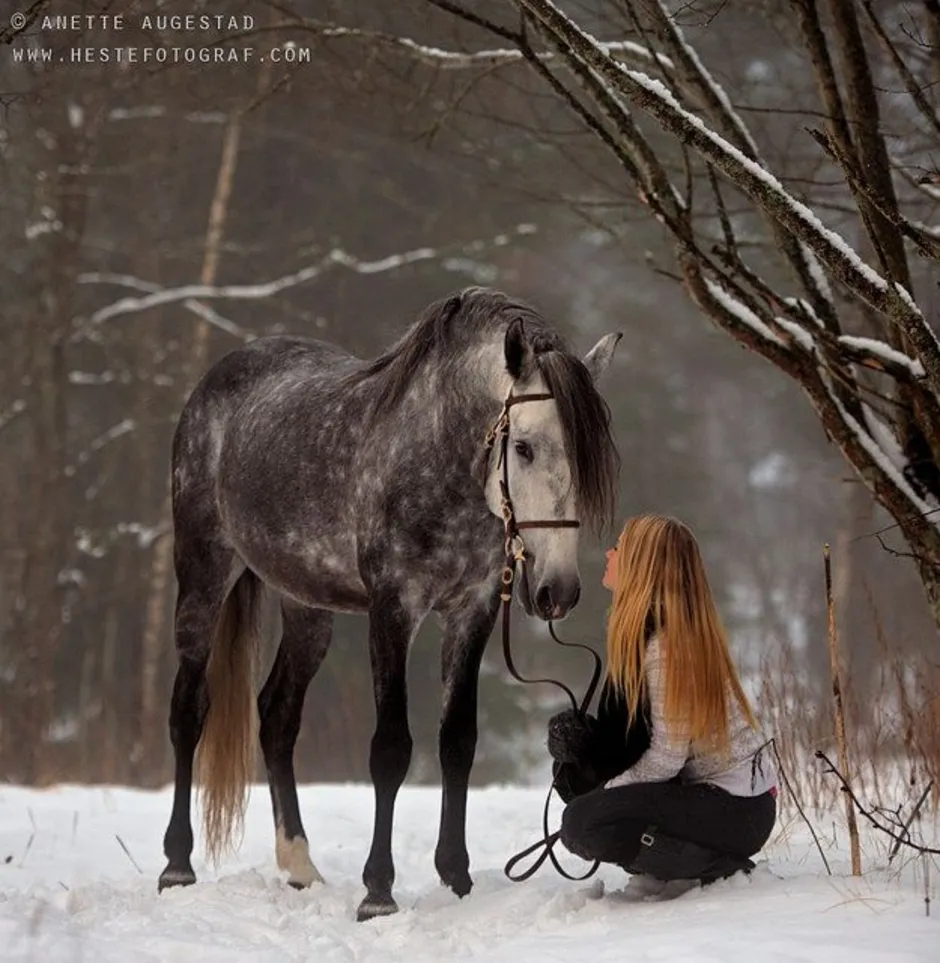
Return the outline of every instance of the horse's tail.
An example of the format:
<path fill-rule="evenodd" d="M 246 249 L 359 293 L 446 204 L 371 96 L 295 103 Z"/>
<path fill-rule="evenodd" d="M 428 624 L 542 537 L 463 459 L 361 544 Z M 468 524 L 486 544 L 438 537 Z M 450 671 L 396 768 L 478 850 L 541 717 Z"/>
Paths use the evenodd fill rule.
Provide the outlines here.
<path fill-rule="evenodd" d="M 254 773 L 257 720 L 253 670 L 259 635 L 257 614 L 261 582 L 247 569 L 240 577 L 223 604 L 212 640 L 207 670 L 208 710 L 195 761 L 197 781 L 201 788 L 206 852 L 210 860 L 217 862 L 223 851 L 231 849 L 233 836 L 242 832 L 249 785 Z"/>

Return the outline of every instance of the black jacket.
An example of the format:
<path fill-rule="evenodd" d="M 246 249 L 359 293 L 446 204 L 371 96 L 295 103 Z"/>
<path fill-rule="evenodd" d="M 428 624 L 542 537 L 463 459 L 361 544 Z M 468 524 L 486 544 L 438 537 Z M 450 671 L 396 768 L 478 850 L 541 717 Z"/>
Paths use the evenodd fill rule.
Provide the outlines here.
<path fill-rule="evenodd" d="M 610 681 L 606 681 L 601 690 L 596 718 L 590 715 L 585 718 L 589 733 L 583 757 L 574 762 L 554 762 L 553 769 L 555 787 L 566 804 L 575 797 L 594 790 L 632 766 L 649 748 L 651 739 L 646 706 L 640 708 L 632 725 L 628 725 L 628 710 L 626 702 Z"/>

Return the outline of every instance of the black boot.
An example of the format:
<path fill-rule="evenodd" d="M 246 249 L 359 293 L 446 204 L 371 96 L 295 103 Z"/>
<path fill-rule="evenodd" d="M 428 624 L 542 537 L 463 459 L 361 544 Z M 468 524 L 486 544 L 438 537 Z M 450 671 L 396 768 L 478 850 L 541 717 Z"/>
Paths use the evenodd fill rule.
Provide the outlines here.
<path fill-rule="evenodd" d="M 697 844 L 660 833 L 655 826 L 649 826 L 641 837 L 639 852 L 630 865 L 624 867 L 629 873 L 649 875 L 661 880 L 685 879 L 700 880 L 704 885 L 732 875 L 741 870 L 748 874 L 754 867 L 754 863 L 749 859 L 719 852 Z"/>

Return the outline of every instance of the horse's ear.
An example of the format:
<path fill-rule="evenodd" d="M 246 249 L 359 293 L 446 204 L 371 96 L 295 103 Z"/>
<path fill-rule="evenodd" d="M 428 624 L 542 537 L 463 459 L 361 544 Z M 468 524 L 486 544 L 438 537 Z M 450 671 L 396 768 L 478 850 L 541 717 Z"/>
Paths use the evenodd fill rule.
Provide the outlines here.
<path fill-rule="evenodd" d="M 504 343 L 504 352 L 507 371 L 514 380 L 519 379 L 531 358 L 531 348 L 526 337 L 523 323 L 521 318 L 516 318 L 509 325 L 506 332 Z"/>
<path fill-rule="evenodd" d="M 583 361 L 591 376 L 592 380 L 596 383 L 610 364 L 617 346 L 622 337 L 622 333 L 616 332 L 607 335 L 600 339 L 596 345 L 585 355 Z"/>

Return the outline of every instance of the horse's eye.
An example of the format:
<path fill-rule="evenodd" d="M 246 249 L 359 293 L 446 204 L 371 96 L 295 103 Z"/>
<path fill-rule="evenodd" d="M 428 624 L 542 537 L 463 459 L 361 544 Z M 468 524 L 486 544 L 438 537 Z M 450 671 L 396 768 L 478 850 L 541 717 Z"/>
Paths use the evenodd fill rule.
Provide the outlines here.
<path fill-rule="evenodd" d="M 530 444 L 525 441 L 517 441 L 515 444 L 515 449 L 518 455 L 524 460 L 528 462 L 532 462 L 534 458 L 534 453 Z"/>

